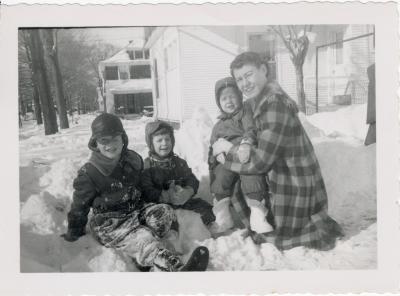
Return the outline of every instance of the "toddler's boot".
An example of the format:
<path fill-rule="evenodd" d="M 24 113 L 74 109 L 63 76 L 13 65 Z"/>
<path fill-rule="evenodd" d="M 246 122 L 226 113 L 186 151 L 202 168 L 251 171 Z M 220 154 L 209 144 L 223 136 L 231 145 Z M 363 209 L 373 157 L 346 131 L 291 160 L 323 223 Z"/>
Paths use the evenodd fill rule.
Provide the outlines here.
<path fill-rule="evenodd" d="M 180 258 L 175 254 L 169 250 L 167 249 L 160 249 L 155 258 L 153 263 L 154 269 L 154 271 L 164 271 L 168 272 L 177 271 L 183 266 L 183 264 Z"/>
<path fill-rule="evenodd" d="M 268 213 L 267 209 L 263 203 L 257 200 L 246 198 L 246 200 L 251 212 L 250 215 L 250 229 L 258 233 L 265 233 L 273 231 L 273 227 L 268 223 L 266 217 Z"/>
<path fill-rule="evenodd" d="M 213 208 L 212 210 L 216 218 L 215 221 L 216 228 L 216 232 L 224 232 L 233 227 L 234 226 L 234 222 L 232 216 L 230 212 L 230 199 L 231 198 L 227 197 L 220 200 L 214 199 L 213 204 Z"/>
<path fill-rule="evenodd" d="M 207 248 L 203 246 L 199 246 L 194 250 L 185 264 L 181 260 L 177 255 L 170 251 L 166 249 L 161 249 L 156 256 L 153 262 L 154 271 L 179 272 L 192 271 L 205 271 L 208 265 L 209 257 L 209 252 Z"/>

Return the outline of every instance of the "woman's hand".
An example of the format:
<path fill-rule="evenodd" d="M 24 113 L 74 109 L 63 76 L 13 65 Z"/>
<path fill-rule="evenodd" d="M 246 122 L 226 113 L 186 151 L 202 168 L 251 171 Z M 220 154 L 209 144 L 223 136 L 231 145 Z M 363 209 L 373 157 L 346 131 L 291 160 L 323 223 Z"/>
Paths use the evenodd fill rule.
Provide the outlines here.
<path fill-rule="evenodd" d="M 219 138 L 212 146 L 213 151 L 213 155 L 216 156 L 222 153 L 228 153 L 229 151 L 233 146 L 233 144 L 226 140 L 222 138 Z"/>

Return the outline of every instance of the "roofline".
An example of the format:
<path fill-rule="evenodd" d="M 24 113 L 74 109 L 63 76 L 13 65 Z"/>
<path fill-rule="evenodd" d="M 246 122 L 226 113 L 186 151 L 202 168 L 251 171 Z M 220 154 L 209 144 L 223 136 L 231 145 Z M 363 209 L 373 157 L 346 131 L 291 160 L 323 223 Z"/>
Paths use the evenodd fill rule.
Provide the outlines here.
<path fill-rule="evenodd" d="M 167 27 L 163 26 L 165 27 L 157 27 L 151 34 L 148 40 L 144 45 L 144 48 L 148 49 L 153 46 L 156 41 L 160 38 L 162 34 L 166 29 Z"/>

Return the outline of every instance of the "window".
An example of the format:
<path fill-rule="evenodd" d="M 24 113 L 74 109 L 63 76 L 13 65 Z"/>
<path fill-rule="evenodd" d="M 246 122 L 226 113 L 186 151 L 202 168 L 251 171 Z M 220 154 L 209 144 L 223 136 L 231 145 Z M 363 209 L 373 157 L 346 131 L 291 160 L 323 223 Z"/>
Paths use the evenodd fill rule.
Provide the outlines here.
<path fill-rule="evenodd" d="M 133 79 L 142 79 L 151 78 L 150 65 L 132 65 L 134 66 L 130 66 L 130 78 Z"/>
<path fill-rule="evenodd" d="M 145 52 L 145 59 L 149 59 L 150 58 L 150 54 L 149 50 L 145 50 L 144 54 Z"/>
<path fill-rule="evenodd" d="M 276 42 L 275 37 L 266 33 L 259 33 L 255 34 L 250 34 L 249 37 L 249 50 L 255 52 L 259 53 L 260 55 L 268 61 L 272 61 L 275 60 L 276 48 Z"/>
<path fill-rule="evenodd" d="M 154 65 L 154 73 L 155 89 L 155 94 L 156 98 L 159 98 L 159 86 L 158 75 L 157 60 L 155 59 L 153 63 Z"/>
<path fill-rule="evenodd" d="M 168 70 L 169 69 L 168 60 L 168 52 L 167 48 L 164 48 L 164 58 L 165 70 Z"/>
<path fill-rule="evenodd" d="M 343 42 L 344 33 L 342 32 L 336 32 L 335 35 L 335 42 L 340 42 L 335 45 L 335 51 L 336 63 L 337 65 L 342 64 L 343 64 Z"/>
<path fill-rule="evenodd" d="M 129 57 L 130 60 L 134 60 L 134 52 L 132 50 L 128 50 L 127 53 Z"/>
<path fill-rule="evenodd" d="M 135 51 L 135 59 L 143 59 L 143 51 Z"/>
<path fill-rule="evenodd" d="M 106 80 L 117 80 L 119 79 L 118 74 L 118 66 L 106 66 L 105 69 L 105 76 Z"/>
<path fill-rule="evenodd" d="M 257 33 L 249 34 L 248 38 L 249 50 L 260 54 L 262 58 L 266 61 L 267 69 L 268 67 L 268 72 L 267 76 L 271 79 L 276 79 L 276 72 L 277 74 L 276 65 L 276 58 L 275 60 L 276 52 L 276 40 L 274 35 L 266 33 Z"/>

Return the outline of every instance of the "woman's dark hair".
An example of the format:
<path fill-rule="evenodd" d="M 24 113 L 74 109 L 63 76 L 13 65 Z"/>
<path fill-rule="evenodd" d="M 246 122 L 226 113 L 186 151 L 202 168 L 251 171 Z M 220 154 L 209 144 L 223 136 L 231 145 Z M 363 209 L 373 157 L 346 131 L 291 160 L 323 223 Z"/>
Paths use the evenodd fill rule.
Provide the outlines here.
<path fill-rule="evenodd" d="M 234 69 L 239 69 L 243 67 L 244 65 L 249 64 L 256 66 L 258 69 L 261 65 L 265 65 L 268 71 L 268 67 L 267 64 L 258 53 L 247 51 L 249 52 L 244 52 L 235 57 L 235 59 L 231 62 L 230 67 L 231 76 L 234 77 L 233 73 Z"/>

